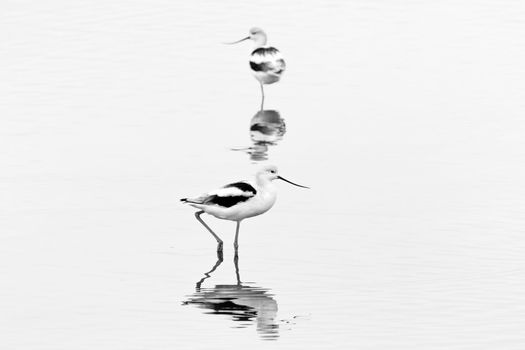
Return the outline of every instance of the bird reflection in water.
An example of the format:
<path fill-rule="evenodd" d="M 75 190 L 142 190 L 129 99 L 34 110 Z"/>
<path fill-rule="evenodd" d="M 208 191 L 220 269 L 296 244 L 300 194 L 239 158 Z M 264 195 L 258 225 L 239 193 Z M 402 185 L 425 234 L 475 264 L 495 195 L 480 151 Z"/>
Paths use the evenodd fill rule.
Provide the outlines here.
<path fill-rule="evenodd" d="M 202 287 L 203 282 L 220 266 L 223 261 L 223 256 L 222 252 L 217 252 L 217 261 L 211 270 L 205 273 L 203 278 L 196 283 L 196 292 L 190 296 L 183 304 L 186 305 L 192 304 L 202 309 L 206 309 L 206 314 L 226 315 L 231 316 L 232 320 L 238 323 L 233 328 L 245 328 L 255 323 L 257 331 L 262 339 L 271 340 L 276 340 L 279 336 L 278 330 L 279 326 L 276 321 L 277 311 L 277 302 L 273 299 L 273 295 L 269 293 L 269 289 L 253 286 L 249 286 L 241 284 L 238 262 L 238 254 L 235 255 L 234 260 L 237 284 L 221 284 L 214 287 Z"/>
<path fill-rule="evenodd" d="M 279 112 L 275 110 L 259 110 L 250 121 L 250 137 L 253 143 L 252 147 L 232 149 L 238 151 L 243 151 L 249 154 L 252 161 L 263 161 L 268 159 L 268 148 L 277 144 L 283 137 L 286 131 L 285 123 Z"/>

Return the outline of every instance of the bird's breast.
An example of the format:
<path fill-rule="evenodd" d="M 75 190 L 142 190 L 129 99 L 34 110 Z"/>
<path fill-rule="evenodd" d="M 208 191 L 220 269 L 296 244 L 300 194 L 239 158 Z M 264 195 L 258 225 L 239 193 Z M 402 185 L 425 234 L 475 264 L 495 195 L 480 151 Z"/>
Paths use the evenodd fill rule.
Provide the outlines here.
<path fill-rule="evenodd" d="M 278 50 L 272 47 L 266 48 L 259 48 L 253 51 L 250 57 L 250 65 L 251 69 L 255 72 L 263 72 L 279 74 L 285 71 L 286 65 L 282 55 Z"/>
<path fill-rule="evenodd" d="M 257 215 L 261 214 L 267 211 L 272 208 L 276 201 L 276 192 L 273 190 L 264 190 L 266 191 L 261 191 L 260 198 L 260 211 Z"/>

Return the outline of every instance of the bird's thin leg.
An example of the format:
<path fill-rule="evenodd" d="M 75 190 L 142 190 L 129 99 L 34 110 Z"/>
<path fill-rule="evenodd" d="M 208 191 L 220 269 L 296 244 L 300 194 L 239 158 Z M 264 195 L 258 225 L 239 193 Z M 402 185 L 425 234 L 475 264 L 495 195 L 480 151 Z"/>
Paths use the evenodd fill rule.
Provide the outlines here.
<path fill-rule="evenodd" d="M 234 259 L 235 271 L 236 271 L 237 285 L 241 286 L 240 274 L 238 264 L 239 257 L 237 251 L 235 251 Z"/>
<path fill-rule="evenodd" d="M 196 219 L 210 232 L 217 241 L 218 245 L 217 246 L 217 250 L 218 252 L 222 252 L 223 248 L 223 242 L 211 229 L 200 217 L 201 214 L 205 212 L 201 210 L 201 211 L 196 212 L 195 215 Z"/>
<path fill-rule="evenodd" d="M 264 92 L 263 85 L 261 82 L 260 84 L 262 96 L 261 105 L 261 111 L 263 110 L 264 106 L 264 101 L 265 97 Z"/>
<path fill-rule="evenodd" d="M 236 231 L 235 238 L 234 242 L 235 254 L 237 254 L 238 246 L 238 237 L 239 233 L 240 221 L 237 221 Z"/>

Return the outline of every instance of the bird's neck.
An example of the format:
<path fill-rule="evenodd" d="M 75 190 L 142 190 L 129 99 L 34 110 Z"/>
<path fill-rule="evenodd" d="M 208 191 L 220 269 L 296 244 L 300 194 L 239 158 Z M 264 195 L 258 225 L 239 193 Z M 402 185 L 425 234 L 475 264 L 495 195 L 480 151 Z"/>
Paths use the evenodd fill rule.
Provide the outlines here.
<path fill-rule="evenodd" d="M 266 46 L 267 41 L 267 39 L 266 35 L 260 35 L 254 39 L 255 41 L 254 49 L 255 47 L 255 49 Z"/>
<path fill-rule="evenodd" d="M 275 192 L 275 186 L 272 181 L 265 179 L 257 179 L 257 186 L 259 191 L 264 192 Z"/>

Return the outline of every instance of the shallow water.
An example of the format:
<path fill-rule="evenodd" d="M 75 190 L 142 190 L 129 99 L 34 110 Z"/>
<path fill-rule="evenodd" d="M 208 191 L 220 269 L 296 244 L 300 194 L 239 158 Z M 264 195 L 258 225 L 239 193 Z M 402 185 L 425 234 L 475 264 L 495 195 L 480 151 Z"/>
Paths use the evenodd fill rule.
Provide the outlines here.
<path fill-rule="evenodd" d="M 215 3 L 207 0 L 182 4 L 173 1 L 89 2 L 52 1 L 43 3 L 5 3 L 0 14 L 0 165 L 0 343 L 3 349 L 219 349 L 235 347 L 298 349 L 522 349 L 525 345 L 525 278 L 525 180 L 525 86 L 525 7 L 517 1 L 372 2 L 368 1 Z M 277 164 L 283 176 L 312 188 L 306 191 L 280 182 L 278 202 L 270 212 L 242 223 L 238 261 L 234 260 L 232 243 L 236 224 L 205 218 L 226 243 L 223 258 L 217 256 L 213 239 L 178 200 L 251 175 L 264 161 Z M 267 87 L 265 113 L 259 113 L 259 87 L 248 71 L 249 42 L 229 47 L 220 43 L 242 38 L 253 24 L 266 29 L 270 44 L 282 49 L 288 68 L 281 82 Z"/>

